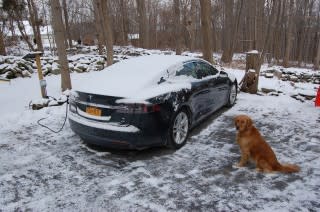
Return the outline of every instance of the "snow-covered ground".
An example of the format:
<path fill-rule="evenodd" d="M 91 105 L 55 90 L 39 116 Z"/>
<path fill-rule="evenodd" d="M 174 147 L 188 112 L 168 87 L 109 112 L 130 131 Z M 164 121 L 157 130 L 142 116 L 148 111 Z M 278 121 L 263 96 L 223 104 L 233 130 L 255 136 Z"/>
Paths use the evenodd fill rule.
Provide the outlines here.
<path fill-rule="evenodd" d="M 320 108 L 315 108 L 312 101 L 301 102 L 289 97 L 299 89 L 304 89 L 316 93 L 316 85 L 308 83 L 296 84 L 260 77 L 259 87 L 273 88 L 281 92 L 279 96 L 239 94 L 236 105 L 230 109 L 224 108 L 216 113 L 193 131 L 186 145 L 177 152 L 163 148 L 151 149 L 143 151 L 108 151 L 91 147 L 84 144 L 78 136 L 72 132 L 68 123 L 58 135 L 36 124 L 40 118 L 48 117 L 41 122 L 52 128 L 59 129 L 65 117 L 65 105 L 58 107 L 51 107 L 36 111 L 28 109 L 29 102 L 40 97 L 40 89 L 36 74 L 29 78 L 12 79 L 11 83 L 0 83 L 0 211 L 62 211 L 182 211 L 320 211 Z M 233 125 L 233 117 L 239 114 L 247 114 L 252 117 L 256 125 L 275 151 L 280 162 L 297 164 L 302 168 L 299 173 L 287 175 L 278 173 L 272 174 L 257 173 L 252 165 L 244 168 L 236 168 L 232 165 L 237 163 L 240 157 L 239 148 L 235 142 L 235 129 Z M 48 95 L 56 97 L 60 95 L 60 76 L 46 76 Z M 71 73 L 73 83 L 87 77 L 90 73 Z M 240 70 L 226 69 L 235 74 L 239 82 L 244 73 Z"/>

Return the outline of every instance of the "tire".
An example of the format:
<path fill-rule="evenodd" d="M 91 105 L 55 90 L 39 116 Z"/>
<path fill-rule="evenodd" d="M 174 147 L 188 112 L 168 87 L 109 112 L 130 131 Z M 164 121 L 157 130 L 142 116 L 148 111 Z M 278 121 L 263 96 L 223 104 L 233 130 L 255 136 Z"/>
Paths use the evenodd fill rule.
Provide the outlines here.
<path fill-rule="evenodd" d="M 186 110 L 182 109 L 183 110 L 180 110 L 174 115 L 172 121 L 171 119 L 170 126 L 168 132 L 168 147 L 172 148 L 173 149 L 178 149 L 185 145 L 186 142 L 188 137 L 190 126 L 190 122 L 188 113 Z"/>
<path fill-rule="evenodd" d="M 228 96 L 228 100 L 226 105 L 227 107 L 231 107 L 235 104 L 237 96 L 237 92 L 238 94 L 237 89 L 238 89 L 237 86 L 237 82 L 235 81 L 231 84 L 230 89 L 230 91 Z"/>

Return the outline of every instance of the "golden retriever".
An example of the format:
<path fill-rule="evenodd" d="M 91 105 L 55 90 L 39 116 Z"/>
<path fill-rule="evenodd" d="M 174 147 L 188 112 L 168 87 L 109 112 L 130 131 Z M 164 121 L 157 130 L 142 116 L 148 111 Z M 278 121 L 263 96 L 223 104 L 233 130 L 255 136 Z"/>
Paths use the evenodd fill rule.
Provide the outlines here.
<path fill-rule="evenodd" d="M 266 142 L 257 129 L 253 124 L 253 122 L 249 116 L 245 115 L 239 115 L 235 117 L 235 125 L 238 132 L 237 133 L 236 140 L 240 147 L 241 153 L 241 157 L 240 162 L 236 165 L 240 167 L 245 165 L 248 161 L 250 159 L 254 161 L 256 165 L 256 170 L 264 172 L 272 172 L 276 171 L 286 173 L 297 172 L 301 169 L 298 166 L 290 164 L 280 164 L 277 159 L 275 154 L 267 142 Z"/>

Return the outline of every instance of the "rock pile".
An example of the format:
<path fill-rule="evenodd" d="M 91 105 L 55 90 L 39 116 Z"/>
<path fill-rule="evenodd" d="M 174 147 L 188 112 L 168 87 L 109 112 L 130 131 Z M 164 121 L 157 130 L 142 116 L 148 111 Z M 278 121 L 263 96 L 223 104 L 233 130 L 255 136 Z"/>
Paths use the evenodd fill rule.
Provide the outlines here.
<path fill-rule="evenodd" d="M 30 77 L 33 72 L 34 74 L 34 68 L 35 68 L 33 63 L 25 60 L 20 57 L 10 56 L 1 56 L 0 59 L 0 76 L 7 79 L 11 79 L 19 77 Z"/>
<path fill-rule="evenodd" d="M 263 69 L 261 70 L 260 75 L 268 78 L 278 77 L 277 78 L 283 81 L 287 81 L 298 82 L 307 83 L 320 84 L 320 71 L 311 71 L 310 69 L 306 69 L 306 71 L 300 71 L 298 72 L 291 69 L 287 69 L 280 67 L 270 67 L 272 68 Z"/>
<path fill-rule="evenodd" d="M 84 46 L 80 48 L 75 48 L 68 51 L 69 68 L 71 72 L 78 72 L 78 73 L 94 71 L 98 71 L 102 70 L 105 66 L 107 57 L 104 55 L 96 55 L 97 50 L 96 47 L 88 47 Z M 16 56 L 0 56 L 0 77 L 7 79 L 11 79 L 19 77 L 30 77 L 32 73 L 36 72 L 37 70 L 36 64 L 34 59 L 22 59 L 22 57 Z M 140 56 L 144 55 L 157 54 L 173 54 L 173 51 L 165 51 L 155 50 L 153 51 L 139 48 L 125 47 L 117 47 L 117 45 L 114 49 L 114 63 L 128 58 Z M 51 75 L 55 75 L 60 74 L 60 70 L 57 57 L 49 56 L 42 56 L 41 59 L 41 63 L 43 74 L 44 76 Z"/>
<path fill-rule="evenodd" d="M 316 95 L 316 91 L 318 87 L 317 85 L 313 86 L 312 84 L 320 84 L 320 71 L 312 71 L 309 69 L 298 69 L 290 68 L 286 69 L 281 67 L 272 67 L 265 69 L 261 69 L 260 75 L 269 78 L 277 78 L 283 81 L 290 81 L 290 85 L 294 88 L 294 92 L 289 95 L 296 100 L 303 102 L 308 101 L 314 101 Z M 261 88 L 262 95 L 271 95 L 278 96 L 283 92 L 274 89 L 266 88 Z M 304 86 L 300 83 L 312 83 L 311 86 Z"/>
<path fill-rule="evenodd" d="M 32 73 L 36 72 L 37 68 L 34 59 L 22 59 L 21 57 L 13 56 L 2 56 L 0 59 L 0 76 L 7 79 L 11 79 L 21 77 L 30 77 Z M 80 55 L 68 56 L 69 63 L 69 67 L 71 72 L 77 72 L 79 73 L 93 71 L 98 71 L 103 69 L 105 65 L 106 58 L 104 56 L 96 55 L 85 55 L 80 54 Z M 57 57 L 51 57 L 45 56 L 47 57 L 41 57 L 41 62 L 43 74 L 45 76 L 53 74 L 55 75 L 60 74 L 60 70 Z"/>

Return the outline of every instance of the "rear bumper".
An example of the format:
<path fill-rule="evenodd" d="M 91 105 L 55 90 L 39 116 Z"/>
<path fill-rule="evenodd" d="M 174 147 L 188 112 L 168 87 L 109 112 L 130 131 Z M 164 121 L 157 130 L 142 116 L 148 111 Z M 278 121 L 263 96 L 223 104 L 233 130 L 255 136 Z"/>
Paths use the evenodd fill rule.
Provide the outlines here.
<path fill-rule="evenodd" d="M 87 143 L 115 149 L 141 149 L 150 147 L 155 146 L 160 146 L 165 144 L 165 133 L 159 132 L 151 134 L 147 131 L 143 131 L 131 125 L 127 126 L 121 126 L 114 124 L 107 123 L 88 120 L 78 115 L 73 113 L 69 113 L 69 122 L 72 130 L 77 134 Z"/>

